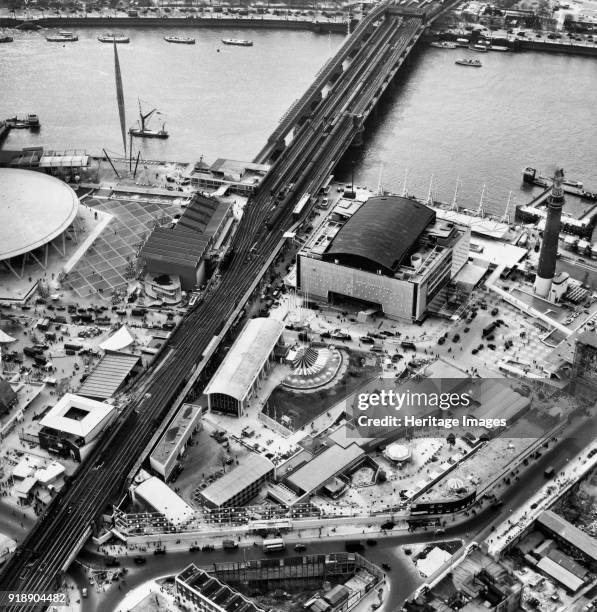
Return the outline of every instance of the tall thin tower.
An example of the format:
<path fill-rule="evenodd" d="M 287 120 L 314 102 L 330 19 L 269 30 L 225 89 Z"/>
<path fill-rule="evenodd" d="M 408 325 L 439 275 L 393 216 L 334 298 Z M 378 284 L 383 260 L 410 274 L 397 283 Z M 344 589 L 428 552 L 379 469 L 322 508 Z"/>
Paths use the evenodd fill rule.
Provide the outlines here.
<path fill-rule="evenodd" d="M 114 51 L 115 73 L 116 89 L 116 93 L 119 113 L 119 117 L 125 157 L 126 159 L 126 129 L 125 114 L 124 99 L 122 81 L 119 59 L 116 45 L 115 34 L 114 37 L 113 45 Z"/>
<path fill-rule="evenodd" d="M 550 195 L 548 196 L 546 221 L 540 253 L 538 267 L 534 285 L 535 294 L 548 298 L 555 273 L 562 209 L 565 202 L 564 193 L 562 186 L 564 175 L 563 168 L 555 171 Z"/>

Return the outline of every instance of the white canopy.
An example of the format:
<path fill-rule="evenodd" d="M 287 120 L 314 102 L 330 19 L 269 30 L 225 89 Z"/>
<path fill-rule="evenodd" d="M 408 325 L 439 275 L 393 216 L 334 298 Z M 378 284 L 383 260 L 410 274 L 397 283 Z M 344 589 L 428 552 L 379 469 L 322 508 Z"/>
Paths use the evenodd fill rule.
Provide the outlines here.
<path fill-rule="evenodd" d="M 5 343 L 10 343 L 15 341 L 16 339 L 10 336 L 1 330 L 0 331 L 0 344 Z"/>
<path fill-rule="evenodd" d="M 111 336 L 101 343 L 99 346 L 102 350 L 107 350 L 116 351 L 124 349 L 134 342 L 134 340 L 126 325 L 124 325 Z"/>

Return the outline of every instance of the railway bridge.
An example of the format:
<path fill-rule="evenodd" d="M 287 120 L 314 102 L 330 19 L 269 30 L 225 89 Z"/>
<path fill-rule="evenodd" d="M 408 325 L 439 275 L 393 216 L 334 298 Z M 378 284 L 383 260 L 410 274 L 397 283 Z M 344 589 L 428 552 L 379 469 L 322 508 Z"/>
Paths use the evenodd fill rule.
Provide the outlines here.
<path fill-rule="evenodd" d="M 406 6 L 383 3 L 374 7 L 344 42 L 336 54 L 320 69 L 311 85 L 300 99 L 295 100 L 280 121 L 255 159 L 255 163 L 267 163 L 276 159 L 305 123 L 309 121 L 320 104 L 342 78 L 348 75 L 352 69 L 352 63 L 365 47 L 370 46 L 380 34 L 379 24 L 385 20 L 390 20 L 395 17 L 416 21 L 421 27 L 410 33 L 410 40 L 397 60 L 398 64 L 394 69 L 389 66 L 385 69 L 392 73 L 387 75 L 389 82 L 420 36 L 427 21 L 427 15 L 424 11 Z M 397 31 L 405 26 L 400 18 L 394 24 Z"/>
<path fill-rule="evenodd" d="M 234 254 L 228 268 L 222 271 L 220 282 L 189 311 L 158 357 L 136 382 L 121 405 L 119 417 L 97 443 L 70 481 L 54 498 L 31 531 L 2 569 L 0 580 L 3 591 L 34 592 L 52 592 L 57 576 L 67 569 L 105 511 L 126 492 L 129 477 L 143 460 L 175 408 L 198 381 L 211 356 L 271 262 L 284 244 L 284 232 L 302 221 L 310 212 L 306 206 L 298 219 L 292 209 L 304 193 L 316 193 L 363 127 L 364 122 L 423 32 L 427 22 L 446 8 L 427 0 L 429 10 L 423 12 L 384 2 L 370 11 L 335 56 L 320 72 L 313 85 L 289 111 L 257 159 L 272 159 L 272 166 L 257 192 L 248 203 L 232 243 Z M 21 605 L 19 610 L 35 608 Z"/>

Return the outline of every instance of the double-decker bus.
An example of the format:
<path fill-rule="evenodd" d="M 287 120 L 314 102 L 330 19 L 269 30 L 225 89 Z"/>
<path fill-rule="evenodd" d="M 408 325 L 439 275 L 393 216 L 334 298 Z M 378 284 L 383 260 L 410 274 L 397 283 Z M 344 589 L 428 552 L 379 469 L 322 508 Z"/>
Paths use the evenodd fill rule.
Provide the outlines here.
<path fill-rule="evenodd" d="M 263 540 L 263 552 L 272 552 L 284 550 L 286 546 L 284 540 L 281 538 L 270 538 Z"/>

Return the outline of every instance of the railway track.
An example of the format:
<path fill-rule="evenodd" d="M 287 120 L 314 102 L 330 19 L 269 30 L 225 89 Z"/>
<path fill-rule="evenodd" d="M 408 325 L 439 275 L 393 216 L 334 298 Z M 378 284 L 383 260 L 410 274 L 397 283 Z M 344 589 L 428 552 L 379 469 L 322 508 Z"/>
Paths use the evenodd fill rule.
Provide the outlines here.
<path fill-rule="evenodd" d="M 292 222 L 292 206 L 304 191 L 314 193 L 349 146 L 356 132 L 353 115 L 365 112 L 377 93 L 385 71 L 390 70 L 416 33 L 420 21 L 389 16 L 382 21 L 378 15 L 370 18 L 369 26 L 378 23 L 367 44 L 359 48 L 345 72 L 303 125 L 264 179 L 258 194 L 248 202 L 233 242 L 234 258 L 215 289 L 188 314 L 173 335 L 161 357 L 137 382 L 131 396 L 114 425 L 98 443 L 71 482 L 51 503 L 0 574 L 0 589 L 9 591 L 50 592 L 57 575 L 64 570 L 98 518 L 109 503 L 123 493 L 125 477 L 143 451 L 170 405 L 199 363 L 206 348 L 238 305 L 240 297 L 246 293 L 268 259 L 278 247 L 283 232 Z"/>

